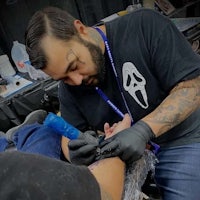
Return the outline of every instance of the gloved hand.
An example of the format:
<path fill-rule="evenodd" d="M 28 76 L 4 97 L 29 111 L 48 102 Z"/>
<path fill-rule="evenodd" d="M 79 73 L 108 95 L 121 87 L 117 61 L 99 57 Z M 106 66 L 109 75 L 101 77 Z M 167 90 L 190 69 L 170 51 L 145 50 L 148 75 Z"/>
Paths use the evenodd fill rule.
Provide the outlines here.
<path fill-rule="evenodd" d="M 101 154 L 100 159 L 111 157 L 119 156 L 121 159 L 127 163 L 129 163 L 137 160 L 141 157 L 144 152 L 146 145 L 150 139 L 151 140 L 155 136 L 150 127 L 144 122 L 140 120 L 130 128 L 121 131 L 108 139 L 107 139 L 100 144 Z"/>
<path fill-rule="evenodd" d="M 87 166 L 93 162 L 95 158 L 97 146 L 98 146 L 98 139 L 92 135 L 96 135 L 97 134 L 93 131 L 87 131 L 85 132 L 80 134 L 79 138 L 74 140 L 70 140 L 68 144 L 70 158 L 71 162 L 80 165 L 87 165 Z"/>

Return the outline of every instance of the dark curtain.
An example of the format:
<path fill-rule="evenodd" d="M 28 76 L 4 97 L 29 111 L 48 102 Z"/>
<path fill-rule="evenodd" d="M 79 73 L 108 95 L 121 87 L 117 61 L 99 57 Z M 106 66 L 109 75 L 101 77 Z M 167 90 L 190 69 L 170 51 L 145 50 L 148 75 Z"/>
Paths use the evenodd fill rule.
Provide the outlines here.
<path fill-rule="evenodd" d="M 26 27 L 30 18 L 33 14 L 36 11 L 47 6 L 54 6 L 59 7 L 66 10 L 70 13 L 75 17 L 79 19 L 87 25 L 92 25 L 98 22 L 102 19 L 118 11 L 126 9 L 127 6 L 131 4 L 131 0 L 70 0 L 13 0 L 1 0 L 0 3 L 0 54 L 7 54 L 10 58 L 10 53 L 12 45 L 14 40 L 18 40 L 20 43 L 24 43 L 24 35 Z"/>

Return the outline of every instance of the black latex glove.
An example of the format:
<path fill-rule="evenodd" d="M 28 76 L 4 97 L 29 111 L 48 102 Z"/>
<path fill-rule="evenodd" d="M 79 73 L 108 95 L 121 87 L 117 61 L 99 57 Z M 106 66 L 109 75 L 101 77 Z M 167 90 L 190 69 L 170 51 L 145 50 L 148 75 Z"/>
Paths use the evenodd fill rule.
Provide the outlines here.
<path fill-rule="evenodd" d="M 111 157 L 119 156 L 121 159 L 127 163 L 135 161 L 139 159 L 142 155 L 143 154 L 147 144 L 149 140 L 150 140 L 155 136 L 152 131 L 150 127 L 144 122 L 143 121 L 139 121 L 131 127 L 120 132 L 108 139 L 107 139 L 100 144 L 101 154 L 99 158 L 100 159 Z"/>
<path fill-rule="evenodd" d="M 93 131 L 87 131 L 85 132 L 80 134 L 79 138 L 74 140 L 70 140 L 68 144 L 70 158 L 71 162 L 80 165 L 87 165 L 87 166 L 93 162 L 95 158 L 97 148 L 98 144 L 98 139 L 93 136 L 97 134 Z"/>

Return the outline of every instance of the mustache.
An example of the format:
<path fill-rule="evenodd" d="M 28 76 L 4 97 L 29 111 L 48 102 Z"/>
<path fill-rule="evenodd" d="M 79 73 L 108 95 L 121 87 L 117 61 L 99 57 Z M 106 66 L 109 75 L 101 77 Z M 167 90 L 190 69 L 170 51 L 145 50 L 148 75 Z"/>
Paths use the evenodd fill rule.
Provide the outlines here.
<path fill-rule="evenodd" d="M 91 78 L 92 77 L 89 77 L 84 79 L 83 78 L 82 83 L 83 85 L 87 84 Z"/>
<path fill-rule="evenodd" d="M 99 80 L 99 75 L 98 74 L 96 75 L 90 76 L 82 80 L 82 84 L 85 85 L 91 84 L 94 80 Z"/>

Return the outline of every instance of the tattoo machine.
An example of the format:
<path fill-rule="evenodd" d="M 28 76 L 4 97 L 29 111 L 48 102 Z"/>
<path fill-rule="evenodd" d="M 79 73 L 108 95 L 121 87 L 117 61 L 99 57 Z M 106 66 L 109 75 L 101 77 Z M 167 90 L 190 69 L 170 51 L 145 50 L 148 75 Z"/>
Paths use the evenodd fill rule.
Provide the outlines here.
<path fill-rule="evenodd" d="M 56 114 L 50 112 L 45 119 L 43 124 L 50 128 L 51 128 L 57 133 L 61 135 L 66 137 L 71 140 L 78 139 L 84 139 L 89 142 L 89 141 L 93 142 L 97 142 L 96 138 L 89 134 L 85 134 L 77 129 L 73 126 L 67 122 L 61 117 L 56 115 Z"/>

